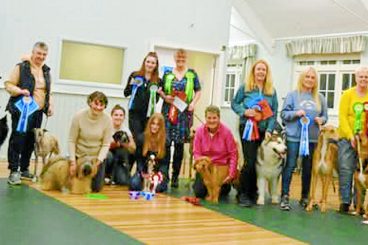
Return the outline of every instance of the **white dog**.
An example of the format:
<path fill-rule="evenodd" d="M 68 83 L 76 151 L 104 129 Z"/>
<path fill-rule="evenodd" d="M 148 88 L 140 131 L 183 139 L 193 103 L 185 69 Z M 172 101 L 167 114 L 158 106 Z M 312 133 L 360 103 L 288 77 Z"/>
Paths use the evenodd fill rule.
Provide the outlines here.
<path fill-rule="evenodd" d="M 286 155 L 286 146 L 283 139 L 281 135 L 274 133 L 269 139 L 264 139 L 257 151 L 257 159 L 256 166 L 257 178 L 258 196 L 257 205 L 264 205 L 265 201 L 265 194 L 268 182 L 269 192 L 271 195 L 273 205 L 279 203 L 279 197 L 277 193 L 277 188 L 279 177 L 282 171 L 282 167 L 283 161 Z"/>

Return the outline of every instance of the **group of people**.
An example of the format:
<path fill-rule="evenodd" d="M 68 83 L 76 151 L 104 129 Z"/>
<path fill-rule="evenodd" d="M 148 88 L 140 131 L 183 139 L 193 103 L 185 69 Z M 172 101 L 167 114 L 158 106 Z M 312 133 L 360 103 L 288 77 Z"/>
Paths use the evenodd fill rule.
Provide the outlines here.
<path fill-rule="evenodd" d="M 196 72 L 187 67 L 187 51 L 179 49 L 174 56 L 176 66 L 171 69 L 166 69 L 161 79 L 159 75 L 159 61 L 156 52 L 149 52 L 144 59 L 140 69 L 129 76 L 124 93 L 125 97 L 130 97 L 128 105 L 129 115 L 129 128 L 123 126 L 125 115 L 125 109 L 119 105 L 114 105 L 110 116 L 105 111 L 109 99 L 101 92 L 97 91 L 89 95 L 87 101 L 88 107 L 75 114 L 70 127 L 69 142 L 70 174 L 75 175 L 75 160 L 84 155 L 96 156 L 99 161 L 98 172 L 93 181 L 92 187 L 93 191 L 100 191 L 106 178 L 117 184 L 128 184 L 132 190 L 140 190 L 142 186 L 142 178 L 147 169 L 147 161 L 152 153 L 158 159 L 157 168 L 163 173 L 163 180 L 157 188 L 158 192 L 166 191 L 170 182 L 172 188 L 177 188 L 185 143 L 189 142 L 194 110 L 201 94 L 201 86 Z M 257 60 L 252 67 L 245 81 L 239 88 L 231 103 L 232 110 L 239 116 L 239 132 L 245 164 L 238 175 L 237 171 L 238 153 L 235 138 L 230 129 L 220 121 L 220 109 L 212 104 L 205 109 L 205 123 L 196 130 L 193 153 L 195 159 L 204 156 L 210 157 L 214 165 L 229 165 L 229 172 L 221 190 L 223 196 L 230 192 L 232 179 L 239 177 L 238 200 L 239 206 L 250 207 L 256 203 L 258 193 L 256 182 L 256 152 L 264 138 L 269 138 L 276 129 L 281 128 L 277 120 L 279 108 L 277 94 L 273 84 L 270 66 L 265 60 Z M 8 156 L 10 175 L 8 180 L 9 184 L 19 184 L 22 178 L 32 177 L 28 169 L 34 141 L 32 129 L 40 127 L 44 113 L 48 116 L 52 116 L 54 107 L 50 89 L 50 68 L 44 63 L 48 49 L 45 43 L 39 42 L 34 45 L 31 57 L 17 64 L 4 86 L 11 96 L 7 108 L 12 116 L 12 131 L 9 143 Z M 296 90 L 288 93 L 281 109 L 281 120 L 286 132 L 287 160 L 282 172 L 282 185 L 280 209 L 290 211 L 289 192 L 291 181 L 298 157 L 302 158 L 302 187 L 300 205 L 305 207 L 308 202 L 311 177 L 312 159 L 320 128 L 328 119 L 326 100 L 318 91 L 318 73 L 314 68 L 309 67 L 299 75 Z M 339 135 L 338 150 L 339 184 L 341 199 L 340 212 L 348 212 L 352 199 L 352 177 L 356 167 L 357 158 L 354 126 L 357 119 L 365 126 L 365 117 L 358 118 L 354 104 L 368 102 L 368 67 L 359 67 L 355 73 L 356 85 L 343 93 L 340 104 L 339 115 Z M 198 173 L 193 186 L 196 197 L 206 197 L 207 189 Z M 113 133 L 122 130 L 129 136 L 126 142 L 115 142 L 112 138 Z M 162 112 L 156 112 L 156 104 L 161 97 L 163 101 Z M 136 163 L 136 174 L 129 176 L 133 163 Z M 169 162 L 173 163 L 173 175 L 169 176 Z M 178 100 L 186 104 L 185 110 L 177 105 Z"/>

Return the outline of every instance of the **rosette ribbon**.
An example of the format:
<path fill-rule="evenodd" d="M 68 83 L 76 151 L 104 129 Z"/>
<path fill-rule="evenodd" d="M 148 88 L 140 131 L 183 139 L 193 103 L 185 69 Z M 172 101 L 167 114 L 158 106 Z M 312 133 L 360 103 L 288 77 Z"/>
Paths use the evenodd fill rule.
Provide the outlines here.
<path fill-rule="evenodd" d="M 309 139 L 308 130 L 310 123 L 310 119 L 307 117 L 302 117 L 301 119 L 300 117 L 301 131 L 300 142 L 299 151 L 299 155 L 302 156 L 307 156 L 310 154 L 309 151 Z"/>
<path fill-rule="evenodd" d="M 137 91 L 139 87 L 143 85 L 144 81 L 143 83 L 143 78 L 141 77 L 137 77 L 134 79 L 132 78 L 131 82 L 130 82 L 132 86 L 132 91 L 131 98 L 130 98 L 128 106 L 129 110 L 132 108 L 134 99 Z"/>
<path fill-rule="evenodd" d="M 15 107 L 21 112 L 16 131 L 19 132 L 25 133 L 27 130 L 29 116 L 39 109 L 39 107 L 32 97 L 28 97 L 24 96 L 22 98 L 15 103 Z"/>

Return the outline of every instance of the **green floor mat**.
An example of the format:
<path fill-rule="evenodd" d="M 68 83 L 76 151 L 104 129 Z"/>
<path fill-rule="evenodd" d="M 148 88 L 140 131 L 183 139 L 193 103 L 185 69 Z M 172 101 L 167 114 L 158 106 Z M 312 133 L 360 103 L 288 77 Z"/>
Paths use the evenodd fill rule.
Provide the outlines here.
<path fill-rule="evenodd" d="M 34 244 L 41 245 L 45 244 L 60 245 L 86 244 L 90 245 L 97 244 L 142 244 L 136 240 L 76 210 L 25 185 L 15 186 L 8 186 L 5 179 L 0 179 L 0 244 L 5 245 L 9 244 L 24 245 L 30 245 Z"/>
<path fill-rule="evenodd" d="M 202 205 L 207 208 L 245 222 L 253 224 L 268 230 L 273 231 L 288 236 L 292 238 L 312 244 L 321 244 L 325 245 L 330 244 L 368 244 L 368 225 L 361 225 L 362 218 L 346 215 L 339 214 L 334 210 L 330 210 L 326 213 L 322 214 L 318 211 L 308 213 L 301 208 L 295 200 L 291 201 L 292 211 L 281 211 L 277 205 L 266 204 L 265 206 L 255 206 L 251 208 L 242 208 L 237 205 L 235 196 L 236 192 L 233 189 L 230 194 L 226 199 L 222 199 L 219 205 L 212 204 L 205 201 L 201 201 Z M 169 190 L 169 194 L 178 197 L 190 195 L 194 195 L 186 180 L 181 180 L 179 189 L 173 189 Z"/>

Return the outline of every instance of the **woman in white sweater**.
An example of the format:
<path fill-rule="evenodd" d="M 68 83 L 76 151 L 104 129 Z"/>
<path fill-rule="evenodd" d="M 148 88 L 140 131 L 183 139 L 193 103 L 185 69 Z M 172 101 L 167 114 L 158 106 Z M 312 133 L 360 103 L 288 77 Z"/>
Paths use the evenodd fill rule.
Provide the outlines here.
<path fill-rule="evenodd" d="M 106 158 L 110 145 L 112 134 L 112 126 L 111 117 L 104 111 L 108 103 L 106 95 L 98 91 L 96 91 L 89 95 L 87 101 L 89 108 L 83 109 L 78 112 L 74 115 L 70 129 L 69 138 L 70 171 L 71 176 L 75 175 L 76 169 L 76 160 L 80 157 L 87 155 L 88 156 L 95 156 L 98 160 L 98 171 L 92 182 L 92 191 L 97 192 L 101 190 L 104 182 L 105 168 L 104 158 Z"/>

